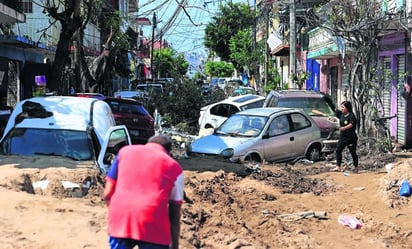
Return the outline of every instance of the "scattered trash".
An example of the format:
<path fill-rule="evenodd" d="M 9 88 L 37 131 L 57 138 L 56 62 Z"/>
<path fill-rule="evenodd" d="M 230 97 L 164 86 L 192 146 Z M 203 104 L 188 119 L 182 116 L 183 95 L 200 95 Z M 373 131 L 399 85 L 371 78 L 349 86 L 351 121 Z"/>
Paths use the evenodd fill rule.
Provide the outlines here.
<path fill-rule="evenodd" d="M 75 188 L 80 188 L 80 185 L 79 184 L 68 181 L 61 181 L 62 184 L 64 189 Z"/>
<path fill-rule="evenodd" d="M 388 191 L 392 189 L 394 187 L 398 186 L 398 180 L 396 179 L 392 181 L 391 181 L 387 187 L 386 190 Z"/>
<path fill-rule="evenodd" d="M 305 218 L 311 218 L 324 219 L 328 219 L 326 211 L 307 211 L 305 212 L 296 213 L 288 214 L 282 214 L 278 216 L 281 220 L 286 221 L 296 221 Z"/>
<path fill-rule="evenodd" d="M 343 175 L 345 176 L 349 176 L 350 174 L 345 172 Z"/>
<path fill-rule="evenodd" d="M 357 187 L 353 188 L 353 190 L 361 191 L 366 189 L 366 187 Z"/>
<path fill-rule="evenodd" d="M 352 229 L 356 229 L 361 228 L 362 224 L 358 219 L 352 216 L 344 215 L 340 215 L 338 218 L 338 222 L 342 225 L 350 227 Z"/>
<path fill-rule="evenodd" d="M 177 142 L 182 143 L 184 141 L 184 137 L 183 137 L 179 135 L 173 135 L 172 134 L 171 139 Z"/>
<path fill-rule="evenodd" d="M 265 215 L 269 215 L 267 214 L 273 215 L 277 215 L 277 212 L 275 211 L 273 211 L 265 209 L 266 210 L 262 210 L 261 213 Z"/>
<path fill-rule="evenodd" d="M 91 187 L 91 186 L 96 184 L 95 180 L 92 177 L 88 176 L 87 176 L 84 181 L 83 181 L 81 190 L 82 194 L 82 196 L 88 195 L 87 194 L 88 192 Z"/>
<path fill-rule="evenodd" d="M 245 170 L 246 172 L 251 173 L 259 173 L 257 174 L 261 173 L 261 169 L 260 164 L 250 165 L 250 163 L 245 163 L 244 165 L 246 169 Z"/>
<path fill-rule="evenodd" d="M 305 159 L 302 159 L 298 162 L 305 164 L 314 164 L 314 161 L 309 160 L 304 158 Z"/>
<path fill-rule="evenodd" d="M 401 184 L 400 188 L 399 193 L 400 196 L 409 197 L 411 194 L 411 188 L 409 183 L 407 179 L 404 179 Z"/>
<path fill-rule="evenodd" d="M 41 180 L 43 181 L 39 181 L 35 182 L 32 184 L 34 189 L 39 188 L 40 188 L 44 191 L 48 186 L 49 182 L 49 180 Z"/>
<path fill-rule="evenodd" d="M 390 173 L 393 166 L 393 165 L 394 164 L 390 163 L 386 165 L 385 166 L 386 170 L 388 174 Z"/>
<path fill-rule="evenodd" d="M 153 114 L 155 122 L 154 121 L 155 129 L 161 131 L 162 129 L 162 123 L 163 125 L 162 119 L 162 115 L 159 113 L 157 108 L 155 108 L 154 114 Z"/>
<path fill-rule="evenodd" d="M 35 194 L 35 193 L 31 179 L 29 175 L 28 174 L 24 174 L 23 177 L 24 177 L 23 186 L 22 186 L 24 191 L 31 194 Z"/>

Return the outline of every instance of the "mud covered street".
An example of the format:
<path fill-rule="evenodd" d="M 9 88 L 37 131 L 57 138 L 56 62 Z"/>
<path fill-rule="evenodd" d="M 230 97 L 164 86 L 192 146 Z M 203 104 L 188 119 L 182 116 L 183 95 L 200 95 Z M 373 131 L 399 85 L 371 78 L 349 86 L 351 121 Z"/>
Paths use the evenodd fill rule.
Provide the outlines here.
<path fill-rule="evenodd" d="M 359 148 L 360 164 L 360 174 L 354 174 L 350 171 L 342 172 L 330 172 L 334 162 L 333 158 L 315 163 L 305 160 L 294 163 L 264 164 L 252 171 L 239 164 L 228 163 L 216 158 L 184 158 L 181 144 L 177 142 L 173 156 L 183 165 L 185 176 L 185 198 L 182 215 L 181 248 L 316 248 L 409 248 L 412 241 L 412 212 L 410 197 L 399 197 L 399 186 L 402 179 L 412 179 L 412 165 L 411 152 L 398 152 L 394 154 L 379 153 L 364 146 Z M 107 248 L 106 219 L 107 209 L 101 197 L 105 179 L 88 165 L 73 166 L 73 162 L 40 158 L 1 157 L 0 208 L 7 211 L 0 214 L 2 228 L 0 239 L 10 248 L 90 248 Z M 362 225 L 357 229 L 352 229 L 339 223 L 337 218 L 342 215 L 349 215 L 359 220 Z M 79 184 L 81 188 L 62 188 L 61 180 Z M 29 187 L 46 179 L 50 185 L 45 189 Z M 388 164 L 392 166 L 390 171 L 385 170 Z M 347 154 L 344 161 L 349 159 Z"/>

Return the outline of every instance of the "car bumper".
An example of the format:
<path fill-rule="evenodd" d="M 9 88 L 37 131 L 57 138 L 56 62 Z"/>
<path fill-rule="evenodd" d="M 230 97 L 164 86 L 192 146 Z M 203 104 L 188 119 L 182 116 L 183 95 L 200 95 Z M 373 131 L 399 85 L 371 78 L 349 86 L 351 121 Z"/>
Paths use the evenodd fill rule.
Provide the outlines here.
<path fill-rule="evenodd" d="M 334 153 L 336 149 L 338 142 L 338 140 L 332 139 L 328 139 L 323 141 L 323 146 L 321 152 L 326 154 L 330 153 Z"/>

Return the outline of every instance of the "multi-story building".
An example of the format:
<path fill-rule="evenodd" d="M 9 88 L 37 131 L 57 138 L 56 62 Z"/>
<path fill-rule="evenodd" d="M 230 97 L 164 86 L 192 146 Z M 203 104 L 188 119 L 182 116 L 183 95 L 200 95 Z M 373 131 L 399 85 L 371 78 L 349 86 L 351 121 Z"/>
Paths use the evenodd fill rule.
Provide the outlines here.
<path fill-rule="evenodd" d="M 376 54 L 376 67 L 381 80 L 380 87 L 383 93 L 381 101 L 382 105 L 378 107 L 379 116 L 391 116 L 397 114 L 396 118 L 389 121 L 391 136 L 401 145 L 405 147 L 412 147 L 412 97 L 406 98 L 403 90 L 405 83 L 410 83 L 412 69 L 411 42 L 411 22 L 410 16 L 412 12 L 410 0 L 383 0 L 376 6 L 381 6 L 382 20 L 386 23 L 376 39 L 378 50 Z M 303 85 L 305 89 L 324 92 L 330 94 L 335 103 L 339 103 L 348 98 L 348 93 L 350 69 L 347 65 L 353 58 L 353 52 L 351 44 L 339 37 L 334 36 L 330 30 L 319 27 L 311 27 L 310 31 L 305 31 L 305 36 L 300 36 L 299 30 L 296 31 L 297 35 L 296 58 L 298 66 L 297 70 L 303 69 L 308 72 L 310 76 Z M 289 26 L 291 19 L 288 10 L 284 11 L 277 11 L 279 23 L 274 32 L 269 34 L 268 42 L 272 44 L 271 51 L 272 58 L 281 73 L 284 80 L 291 71 L 290 64 L 291 49 L 290 36 L 285 37 L 281 35 L 290 31 Z M 283 18 L 283 27 L 281 17 L 285 12 L 288 16 Z M 288 86 L 293 88 L 293 83 Z"/>
<path fill-rule="evenodd" d="M 0 33 L 0 96 L 2 105 L 13 106 L 23 97 L 30 92 L 31 92 L 36 83 L 35 81 L 37 78 L 37 84 L 43 84 L 42 77 L 35 76 L 41 76 L 47 73 L 47 67 L 44 67 L 44 57 L 45 45 L 40 43 L 35 42 L 24 35 L 17 33 L 10 32 L 10 30 L 2 29 Z M 18 11 L 19 1 L 3 0 L 0 3 L 0 21 L 3 25 L 3 27 L 21 24 L 27 21 L 26 17 L 22 11 Z M 24 8 L 30 8 L 32 4 L 25 4 Z"/>
<path fill-rule="evenodd" d="M 5 9 L 1 19 L 2 24 L 9 23 L 13 23 L 11 32 L 7 34 L 2 34 L 0 38 L 0 64 L 2 59 L 5 60 L 3 68 L 6 73 L 14 69 L 17 73 L 9 73 L 9 75 L 16 75 L 14 80 L 7 78 L 3 79 L 6 84 L 2 84 L 0 88 L 4 88 L 0 95 L 7 99 L 8 105 L 14 106 L 14 104 L 21 99 L 33 96 L 33 93 L 39 85 L 47 84 L 50 73 L 51 64 L 54 60 L 55 50 L 57 44 L 60 36 L 61 27 L 59 22 L 50 22 L 52 21 L 44 7 L 37 4 L 32 0 L 0 0 L 0 11 Z M 67 70 L 72 71 L 77 66 L 74 57 L 76 46 L 82 46 L 87 61 L 90 63 L 102 53 L 102 45 L 106 40 L 109 34 L 109 30 L 103 30 L 100 26 L 99 19 L 90 19 L 84 30 L 84 35 L 82 41 L 74 44 L 69 48 L 72 53 L 71 65 L 65 66 Z M 121 31 L 129 35 L 132 48 L 136 48 L 138 32 L 131 24 L 135 23 L 133 13 L 137 12 L 137 0 L 109 0 L 104 2 L 104 5 L 101 11 L 103 15 L 118 13 L 124 21 L 120 28 Z M 98 89 L 105 93 L 109 94 L 120 85 L 125 84 L 127 85 L 137 73 L 132 73 L 131 77 L 125 77 L 117 76 L 104 84 L 103 89 Z M 136 67 L 135 63 L 136 59 L 133 52 L 129 51 L 125 57 L 126 61 L 124 64 L 128 65 L 133 72 Z M 69 89 L 74 79 L 69 77 L 67 81 L 67 89 Z M 88 91 L 86 84 L 82 84 L 81 91 Z M 35 79 L 42 79 L 44 82 L 37 83 Z M 21 12 L 16 11 L 18 8 Z"/>
<path fill-rule="evenodd" d="M 44 7 L 34 3 L 32 0 L 18 0 L 19 7 L 26 16 L 26 21 L 23 23 L 16 23 L 13 27 L 13 32 L 18 35 L 36 44 L 41 44 L 42 50 L 38 49 L 39 54 L 39 58 L 43 63 L 34 67 L 33 70 L 36 75 L 43 75 L 47 87 L 50 76 L 50 70 L 51 64 L 54 60 L 55 52 L 60 35 L 61 29 L 61 24 L 57 21 L 53 22 Z M 84 33 L 84 38 L 81 43 L 86 56 L 90 56 L 95 57 L 99 55 L 100 51 L 100 31 L 97 23 L 90 21 L 86 26 Z M 30 73 L 29 76 L 23 75 L 24 79 L 24 91 L 21 97 L 24 98 L 31 97 L 33 94 L 31 90 L 37 88 L 36 82 L 32 80 L 33 77 Z M 70 48 L 71 52 L 75 50 L 74 44 Z M 70 82 L 67 83 L 69 86 Z"/>
<path fill-rule="evenodd" d="M 324 4 L 328 0 L 303 0 L 294 2 L 293 6 L 290 1 L 261 1 L 259 5 L 262 5 L 261 9 L 266 10 L 268 15 L 267 22 L 263 27 L 268 27 L 266 38 L 269 48 L 270 59 L 274 62 L 274 66 L 278 69 L 281 81 L 281 87 L 297 88 L 301 86 L 300 77 L 304 76 L 306 72 L 311 65 L 307 63 L 306 57 L 307 45 L 307 37 L 302 33 L 308 26 L 306 19 L 306 12 L 311 8 L 316 5 Z M 319 91 L 319 81 L 313 80 L 318 73 L 314 72 L 305 83 L 308 88 Z M 268 4 L 270 5 L 268 12 Z M 309 87 L 307 84 L 311 84 Z"/>
<path fill-rule="evenodd" d="M 410 47 L 410 30 L 407 16 L 410 11 L 410 1 L 387 1 L 383 0 L 381 4 L 382 7 L 381 12 L 387 17 L 385 25 L 377 38 L 378 46 L 377 63 L 376 67 L 382 82 L 379 83 L 382 93 L 381 106 L 378 105 L 378 116 L 392 116 L 396 114 L 397 117 L 388 121 L 391 136 L 401 145 L 405 147 L 412 147 L 412 127 L 411 123 L 412 99 L 406 99 L 401 96 L 404 83 L 408 77 L 405 77 L 411 72 Z M 307 61 L 312 63 L 308 70 L 315 72 L 316 68 L 320 68 L 320 73 L 316 75 L 316 81 L 320 83 L 320 90 L 331 94 L 335 102 L 339 103 L 346 99 L 350 72 L 348 67 L 345 66 L 345 61 L 349 61 L 352 53 L 350 44 L 346 44 L 342 39 L 332 35 L 327 29 L 317 28 L 309 31 L 309 45 L 307 53 Z"/>

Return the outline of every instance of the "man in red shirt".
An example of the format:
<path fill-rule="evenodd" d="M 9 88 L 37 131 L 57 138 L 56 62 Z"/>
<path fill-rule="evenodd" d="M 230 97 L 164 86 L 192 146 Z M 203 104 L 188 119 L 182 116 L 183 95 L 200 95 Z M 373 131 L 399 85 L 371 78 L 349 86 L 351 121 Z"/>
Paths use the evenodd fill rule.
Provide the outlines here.
<path fill-rule="evenodd" d="M 181 205 L 183 201 L 183 190 L 184 186 L 183 171 L 179 163 L 170 156 L 172 142 L 167 136 L 155 135 L 149 139 L 146 145 L 132 145 L 123 147 L 119 152 L 106 177 L 106 183 L 103 195 L 108 207 L 108 228 L 110 249 L 130 249 L 137 245 L 142 249 L 163 249 L 170 248 L 177 249 L 179 245 L 180 227 Z"/>

